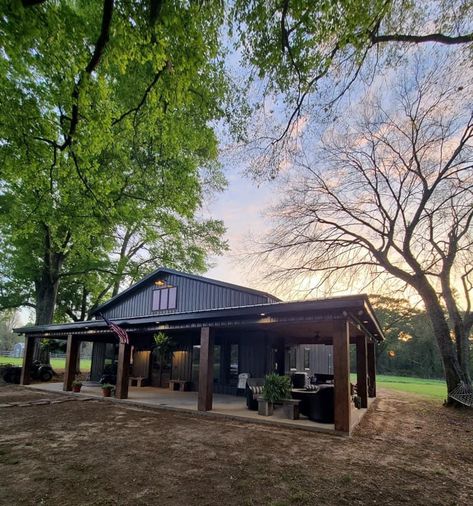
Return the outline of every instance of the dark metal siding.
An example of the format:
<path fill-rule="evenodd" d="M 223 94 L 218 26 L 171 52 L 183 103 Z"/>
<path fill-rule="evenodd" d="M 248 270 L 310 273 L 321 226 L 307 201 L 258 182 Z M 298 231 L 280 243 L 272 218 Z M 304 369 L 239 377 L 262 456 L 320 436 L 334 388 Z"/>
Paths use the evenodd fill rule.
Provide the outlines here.
<path fill-rule="evenodd" d="M 173 286 L 177 286 L 177 305 L 174 310 L 152 311 L 152 292 L 156 287 L 152 281 L 147 285 L 130 294 L 129 296 L 103 311 L 104 315 L 109 318 L 116 318 L 168 314 L 219 308 L 243 306 L 273 302 L 272 298 L 221 286 L 207 282 L 200 281 L 173 274 L 164 274 L 160 279 Z"/>
<path fill-rule="evenodd" d="M 240 347 L 239 352 L 239 373 L 249 373 L 251 378 L 263 378 L 266 374 L 270 372 L 271 365 L 269 362 L 269 356 L 267 344 L 264 338 L 255 338 L 256 336 L 247 335 L 241 338 L 239 342 Z"/>
<path fill-rule="evenodd" d="M 148 378 L 150 374 L 150 357 L 151 351 L 135 351 L 133 355 L 133 359 L 132 376 L 135 377 L 141 377 Z"/>
<path fill-rule="evenodd" d="M 333 345 L 313 344 L 301 345 L 295 346 L 296 350 L 296 369 L 300 372 L 306 371 L 311 375 L 319 373 L 320 374 L 333 374 Z M 309 370 L 304 368 L 304 352 L 307 347 L 309 350 Z M 288 354 L 286 352 L 285 369 L 287 374 L 290 374 Z"/>
<path fill-rule="evenodd" d="M 188 346 L 182 347 L 178 350 L 173 353 L 172 362 L 172 379 L 177 380 L 192 381 L 192 346 Z"/>
<path fill-rule="evenodd" d="M 103 373 L 104 364 L 105 360 L 106 347 L 106 343 L 96 342 L 93 343 L 91 364 L 90 379 L 92 381 L 99 381 Z"/>

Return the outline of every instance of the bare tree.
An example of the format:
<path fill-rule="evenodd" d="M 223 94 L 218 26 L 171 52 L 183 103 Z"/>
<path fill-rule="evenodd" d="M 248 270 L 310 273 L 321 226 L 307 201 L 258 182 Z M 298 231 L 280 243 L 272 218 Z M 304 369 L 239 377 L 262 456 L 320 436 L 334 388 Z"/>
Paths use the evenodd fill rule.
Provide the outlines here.
<path fill-rule="evenodd" d="M 262 252 L 275 275 L 318 276 L 319 285 L 348 274 L 351 280 L 362 278 L 369 281 L 387 275 L 414 289 L 422 299 L 431 322 L 442 357 L 449 393 L 461 382 L 471 384 L 469 364 L 469 339 L 473 323 L 472 303 L 473 287 L 472 223 L 473 217 L 473 112 L 471 108 L 472 81 L 466 68 L 457 71 L 437 54 L 436 64 L 427 68 L 418 58 L 396 83 L 385 82 L 377 92 L 367 94 L 354 110 L 348 110 L 344 118 L 322 136 L 314 157 L 316 161 L 299 160 L 297 174 L 286 190 L 284 200 L 274 209 L 275 225 Z"/>

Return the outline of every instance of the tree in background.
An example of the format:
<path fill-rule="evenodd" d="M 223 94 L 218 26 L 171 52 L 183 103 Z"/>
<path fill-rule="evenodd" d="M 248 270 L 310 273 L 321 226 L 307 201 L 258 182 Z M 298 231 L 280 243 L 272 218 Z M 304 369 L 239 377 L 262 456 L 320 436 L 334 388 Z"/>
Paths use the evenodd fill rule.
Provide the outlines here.
<path fill-rule="evenodd" d="M 18 323 L 18 316 L 15 310 L 10 309 L 0 312 L 0 350 L 4 350 L 11 351 L 17 342 L 21 342 L 24 340 L 12 331 Z"/>
<path fill-rule="evenodd" d="M 167 1 L 133 2 L 106 0 L 102 2 L 25 2 L 2 1 L 0 69 L 0 151 L 1 163 L 0 186 L 0 308 L 31 306 L 36 310 L 36 324 L 52 323 L 59 294 L 63 315 L 72 301 L 69 317 L 84 317 L 90 306 L 117 289 L 124 277 L 131 280 L 156 264 L 173 258 L 174 265 L 198 272 L 205 269 L 207 252 L 218 253 L 225 245 L 221 238 L 223 230 L 222 222 L 198 219 L 197 214 L 208 191 L 222 189 L 224 181 L 217 163 L 217 141 L 211 122 L 224 118 L 230 106 L 230 92 L 217 38 L 224 14 L 220 2 L 209 1 L 204 8 L 197 2 Z"/>
<path fill-rule="evenodd" d="M 375 294 L 369 296 L 385 335 L 385 340 L 376 347 L 377 353 L 376 366 L 379 373 L 421 377 L 426 378 L 441 378 L 443 374 L 442 362 L 429 319 L 424 310 L 415 308 L 406 299 L 398 299 Z"/>
<path fill-rule="evenodd" d="M 471 309 L 473 263 L 471 225 L 473 218 L 473 117 L 470 105 L 473 82 L 467 66 L 449 60 L 441 53 L 432 53 L 429 64 L 425 64 L 413 54 L 402 75 L 391 79 L 388 93 L 383 82 L 372 89 L 321 137 L 318 144 L 312 139 L 316 152 L 301 155 L 297 169 L 281 203 L 274 211 L 276 225 L 268 236 L 264 252 L 267 261 L 276 274 L 305 277 L 317 273 L 320 284 L 364 280 L 368 284 L 387 275 L 413 290 L 422 300 L 441 354 L 449 393 L 460 383 L 470 385 L 469 348 L 473 317 Z"/>

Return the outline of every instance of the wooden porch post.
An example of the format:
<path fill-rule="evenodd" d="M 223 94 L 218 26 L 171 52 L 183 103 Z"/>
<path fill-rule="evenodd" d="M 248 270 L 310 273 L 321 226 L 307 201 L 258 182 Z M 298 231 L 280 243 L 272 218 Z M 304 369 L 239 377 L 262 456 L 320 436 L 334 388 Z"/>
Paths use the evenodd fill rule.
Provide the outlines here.
<path fill-rule="evenodd" d="M 200 411 L 208 411 L 212 410 L 213 392 L 213 369 L 214 347 L 214 329 L 207 327 L 201 327 L 200 350 L 199 373 L 198 409 Z"/>
<path fill-rule="evenodd" d="M 34 353 L 35 345 L 35 337 L 26 336 L 25 341 L 25 346 L 23 359 L 23 363 L 21 372 L 20 383 L 22 385 L 29 385 L 31 380 L 30 374 L 30 370 L 32 365 Z"/>
<path fill-rule="evenodd" d="M 333 346 L 334 387 L 334 420 L 335 430 L 343 432 L 350 433 L 351 423 L 350 370 L 349 337 L 349 325 L 347 320 L 334 325 Z"/>
<path fill-rule="evenodd" d="M 77 337 L 76 337 L 69 333 L 67 340 L 66 360 L 64 377 L 63 390 L 66 391 L 72 391 L 72 384 L 75 378 L 76 372 L 77 357 L 79 352 L 79 348 L 80 342 Z"/>
<path fill-rule="evenodd" d="M 368 384 L 369 386 L 368 391 L 368 395 L 371 399 L 376 397 L 376 356 L 375 343 L 370 341 L 367 345 L 367 360 L 368 376 L 369 380 Z"/>
<path fill-rule="evenodd" d="M 357 394 L 361 399 L 361 408 L 368 408 L 368 379 L 367 356 L 367 340 L 365 335 L 361 336 L 358 336 L 356 342 L 357 371 Z"/>
<path fill-rule="evenodd" d="M 131 344 L 120 343 L 119 346 L 118 360 L 116 385 L 115 396 L 118 399 L 128 399 L 129 374 L 131 351 Z"/>

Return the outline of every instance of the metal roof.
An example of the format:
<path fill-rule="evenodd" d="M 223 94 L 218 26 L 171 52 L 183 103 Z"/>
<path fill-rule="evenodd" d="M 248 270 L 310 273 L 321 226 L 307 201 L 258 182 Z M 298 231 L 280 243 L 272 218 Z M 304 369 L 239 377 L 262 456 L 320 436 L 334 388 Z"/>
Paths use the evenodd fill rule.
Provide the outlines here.
<path fill-rule="evenodd" d="M 280 299 L 266 292 L 261 291 L 205 277 L 182 272 L 172 269 L 161 267 L 143 278 L 143 279 L 129 287 L 99 306 L 93 311 L 92 315 L 95 315 L 118 302 L 149 283 L 151 281 L 163 274 L 171 274 L 218 286 L 265 297 L 276 301 L 280 301 Z"/>
<path fill-rule="evenodd" d="M 128 330 L 152 324 L 176 324 L 180 322 L 205 322 L 209 324 L 216 321 L 241 319 L 243 325 L 246 319 L 257 316 L 266 316 L 288 314 L 300 315 L 304 313 L 315 314 L 333 313 L 335 312 L 359 319 L 358 323 L 362 326 L 379 341 L 384 340 L 384 334 L 366 294 L 357 295 L 300 301 L 268 303 L 227 308 L 221 308 L 199 311 L 142 317 L 122 318 L 113 319 L 113 321 Z M 109 329 L 103 320 L 90 320 L 81 322 L 23 327 L 14 329 L 15 333 L 28 334 L 42 334 L 47 333 L 54 337 L 54 333 L 63 334 L 69 332 L 89 332 L 95 329 L 103 331 Z"/>

